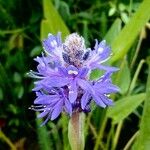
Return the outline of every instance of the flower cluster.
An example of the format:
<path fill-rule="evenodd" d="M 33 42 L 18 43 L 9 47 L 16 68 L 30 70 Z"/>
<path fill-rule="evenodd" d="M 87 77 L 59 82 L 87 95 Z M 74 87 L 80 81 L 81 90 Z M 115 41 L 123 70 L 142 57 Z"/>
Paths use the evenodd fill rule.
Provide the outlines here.
<path fill-rule="evenodd" d="M 117 92 L 119 90 L 117 86 L 113 85 L 110 78 L 112 73 L 118 70 L 117 68 L 103 65 L 104 62 L 109 59 L 111 54 L 111 50 L 109 46 L 107 46 L 105 40 L 99 43 L 97 40 L 93 49 L 86 48 L 84 38 L 80 36 L 76 33 L 73 33 L 66 37 L 65 41 L 62 42 L 60 32 L 56 36 L 49 34 L 47 39 L 44 40 L 43 43 L 44 52 L 41 57 L 34 58 L 38 62 L 37 71 L 38 72 L 30 71 L 30 76 L 37 79 L 35 83 L 35 88 L 32 90 L 36 92 L 37 97 L 34 102 L 34 105 L 30 108 L 41 113 L 38 116 L 39 118 L 46 117 L 44 124 L 49 120 L 53 120 L 57 118 L 63 110 L 64 111 L 71 116 L 73 112 L 79 111 L 78 112 L 82 111 L 86 112 L 90 111 L 90 104 L 92 100 L 101 107 L 105 107 L 113 104 L 112 100 L 109 98 L 109 94 Z M 105 74 L 98 79 L 94 80 L 89 79 L 91 71 L 96 69 L 104 70 Z"/>

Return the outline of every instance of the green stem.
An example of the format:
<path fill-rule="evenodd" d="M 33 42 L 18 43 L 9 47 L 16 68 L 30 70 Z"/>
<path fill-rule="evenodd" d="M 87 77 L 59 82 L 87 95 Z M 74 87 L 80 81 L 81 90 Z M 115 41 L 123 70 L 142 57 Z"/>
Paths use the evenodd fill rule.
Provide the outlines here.
<path fill-rule="evenodd" d="M 130 139 L 125 146 L 123 150 L 129 150 L 130 147 L 134 140 L 137 136 L 139 133 L 139 131 L 137 131 Z"/>
<path fill-rule="evenodd" d="M 110 146 L 110 142 L 112 138 L 114 128 L 114 124 L 112 124 L 109 132 L 107 137 L 106 148 L 104 149 L 108 150 Z"/>
<path fill-rule="evenodd" d="M 17 150 L 15 146 L 10 140 L 2 131 L 0 128 L 0 138 L 2 139 L 10 146 L 11 150 Z"/>
<path fill-rule="evenodd" d="M 133 79 L 131 83 L 128 91 L 128 95 L 130 95 L 131 94 L 133 89 L 134 89 L 135 85 L 136 82 L 139 74 L 142 67 L 145 62 L 146 61 L 142 59 L 139 64 L 135 73 Z"/>
<path fill-rule="evenodd" d="M 102 137 L 107 123 L 107 117 L 105 117 L 103 121 L 103 123 L 99 131 L 96 142 L 94 149 L 94 150 L 98 150 L 99 146 L 101 142 Z"/>
<path fill-rule="evenodd" d="M 123 123 L 123 121 L 119 122 L 119 123 L 117 127 L 116 132 L 114 137 L 113 146 L 113 150 L 115 150 L 117 145 L 120 134 Z"/>
<path fill-rule="evenodd" d="M 135 49 L 135 53 L 131 63 L 131 69 L 132 69 L 134 65 L 137 58 L 138 54 L 139 53 L 142 42 L 143 38 L 144 38 L 143 34 L 144 30 L 143 32 L 144 29 L 141 30 L 143 31 L 141 31 L 139 39 L 136 50 Z"/>
<path fill-rule="evenodd" d="M 72 150 L 84 150 L 84 144 L 85 146 L 84 139 L 84 122 L 85 118 L 83 113 L 75 112 L 74 112 L 69 122 L 68 129 L 68 136 L 71 147 Z"/>

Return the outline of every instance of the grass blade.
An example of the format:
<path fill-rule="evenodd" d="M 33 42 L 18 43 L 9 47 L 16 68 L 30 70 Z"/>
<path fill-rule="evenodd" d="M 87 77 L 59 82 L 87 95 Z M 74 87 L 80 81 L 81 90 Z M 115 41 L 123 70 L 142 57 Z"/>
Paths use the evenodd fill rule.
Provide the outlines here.
<path fill-rule="evenodd" d="M 140 125 L 140 129 L 138 138 L 136 142 L 136 144 L 135 144 L 133 149 L 138 150 L 149 150 L 150 148 L 150 116 L 149 118 L 150 110 L 150 61 L 149 59 L 149 63 L 148 78 L 147 83 L 146 94 L 146 98 L 145 102 L 144 107 L 142 118 Z"/>
<path fill-rule="evenodd" d="M 112 44 L 112 49 L 114 53 L 114 55 L 111 60 L 111 64 L 112 63 L 123 57 L 128 51 L 129 49 L 132 45 L 139 32 L 140 32 L 142 28 L 146 23 L 149 20 L 150 16 L 150 0 L 144 0 L 137 11 L 126 26 L 123 29 L 118 36 L 114 41 Z"/>

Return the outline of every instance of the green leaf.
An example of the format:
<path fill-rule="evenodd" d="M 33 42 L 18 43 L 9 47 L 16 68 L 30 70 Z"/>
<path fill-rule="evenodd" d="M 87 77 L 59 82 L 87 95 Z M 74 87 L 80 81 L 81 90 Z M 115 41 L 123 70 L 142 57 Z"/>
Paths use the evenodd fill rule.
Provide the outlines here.
<path fill-rule="evenodd" d="M 113 16 L 114 15 L 116 11 L 116 7 L 112 7 L 112 9 L 111 7 L 108 13 L 108 16 Z"/>
<path fill-rule="evenodd" d="M 121 99 L 114 103 L 116 104 L 112 107 L 109 107 L 107 112 L 107 116 L 113 119 L 113 123 L 117 123 L 121 121 L 134 111 L 143 101 L 144 100 L 146 95 L 145 93 L 140 93 L 142 94 L 139 94 L 131 96 L 126 97 Z"/>
<path fill-rule="evenodd" d="M 114 22 L 109 30 L 105 36 L 105 38 L 104 38 L 107 42 L 107 43 L 111 45 L 114 40 L 117 36 L 121 30 L 121 21 L 118 17 Z"/>
<path fill-rule="evenodd" d="M 0 102 L 2 100 L 4 96 L 2 88 L 0 88 Z"/>
<path fill-rule="evenodd" d="M 62 38 L 63 38 L 70 33 L 69 32 L 69 31 L 67 27 L 61 17 L 57 11 L 54 7 L 51 1 L 52 0 L 43 0 L 44 17 L 44 20 L 42 20 L 41 25 L 41 40 L 42 40 L 47 37 L 48 33 L 56 34 L 56 33 L 60 31 L 61 33 L 62 31 Z"/>
<path fill-rule="evenodd" d="M 143 113 L 140 125 L 140 129 L 138 138 L 135 145 L 134 145 L 133 149 L 138 150 L 149 150 L 150 148 L 150 115 L 149 117 L 150 113 L 150 61 L 149 63 L 149 68 L 148 77 L 146 91 L 146 99 L 145 101 Z"/>
<path fill-rule="evenodd" d="M 144 0 L 137 11 L 128 23 L 123 29 L 118 36 L 114 41 L 112 44 L 112 49 L 115 55 L 112 57 L 111 62 L 112 63 L 118 60 L 119 59 L 124 57 L 124 56 L 128 51 L 132 45 L 135 39 L 142 28 L 146 23 L 149 20 L 150 16 L 150 0 Z"/>
<path fill-rule="evenodd" d="M 121 94 L 123 94 L 127 93 L 128 90 L 130 85 L 131 79 L 130 72 L 130 68 L 129 70 L 128 64 L 126 59 L 125 58 L 122 62 L 120 69 L 120 70 L 117 75 L 117 81 L 116 82 L 118 83 L 116 83 L 120 89 Z"/>
<path fill-rule="evenodd" d="M 90 75 L 90 79 L 92 80 L 96 80 L 97 79 L 104 74 L 104 71 L 97 69 L 96 69 L 92 71 Z"/>
<path fill-rule="evenodd" d="M 40 46 L 36 46 L 31 50 L 30 55 L 30 57 L 34 57 L 40 54 L 42 50 L 42 47 Z"/>
<path fill-rule="evenodd" d="M 38 140 L 40 146 L 40 150 L 48 150 L 52 147 L 52 143 L 49 136 L 48 135 L 48 131 L 46 127 L 47 126 L 44 126 L 40 127 L 41 123 L 42 125 L 42 120 L 40 119 L 36 119 L 37 128 Z"/>

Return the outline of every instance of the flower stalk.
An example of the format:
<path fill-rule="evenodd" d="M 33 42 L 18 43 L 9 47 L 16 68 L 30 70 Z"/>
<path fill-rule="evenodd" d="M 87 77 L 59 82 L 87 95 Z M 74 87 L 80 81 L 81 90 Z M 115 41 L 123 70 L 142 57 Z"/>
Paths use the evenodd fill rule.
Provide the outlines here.
<path fill-rule="evenodd" d="M 70 144 L 72 150 L 84 150 L 85 143 L 84 136 L 84 125 L 85 117 L 84 113 L 76 112 L 73 113 L 68 125 L 68 136 Z"/>

